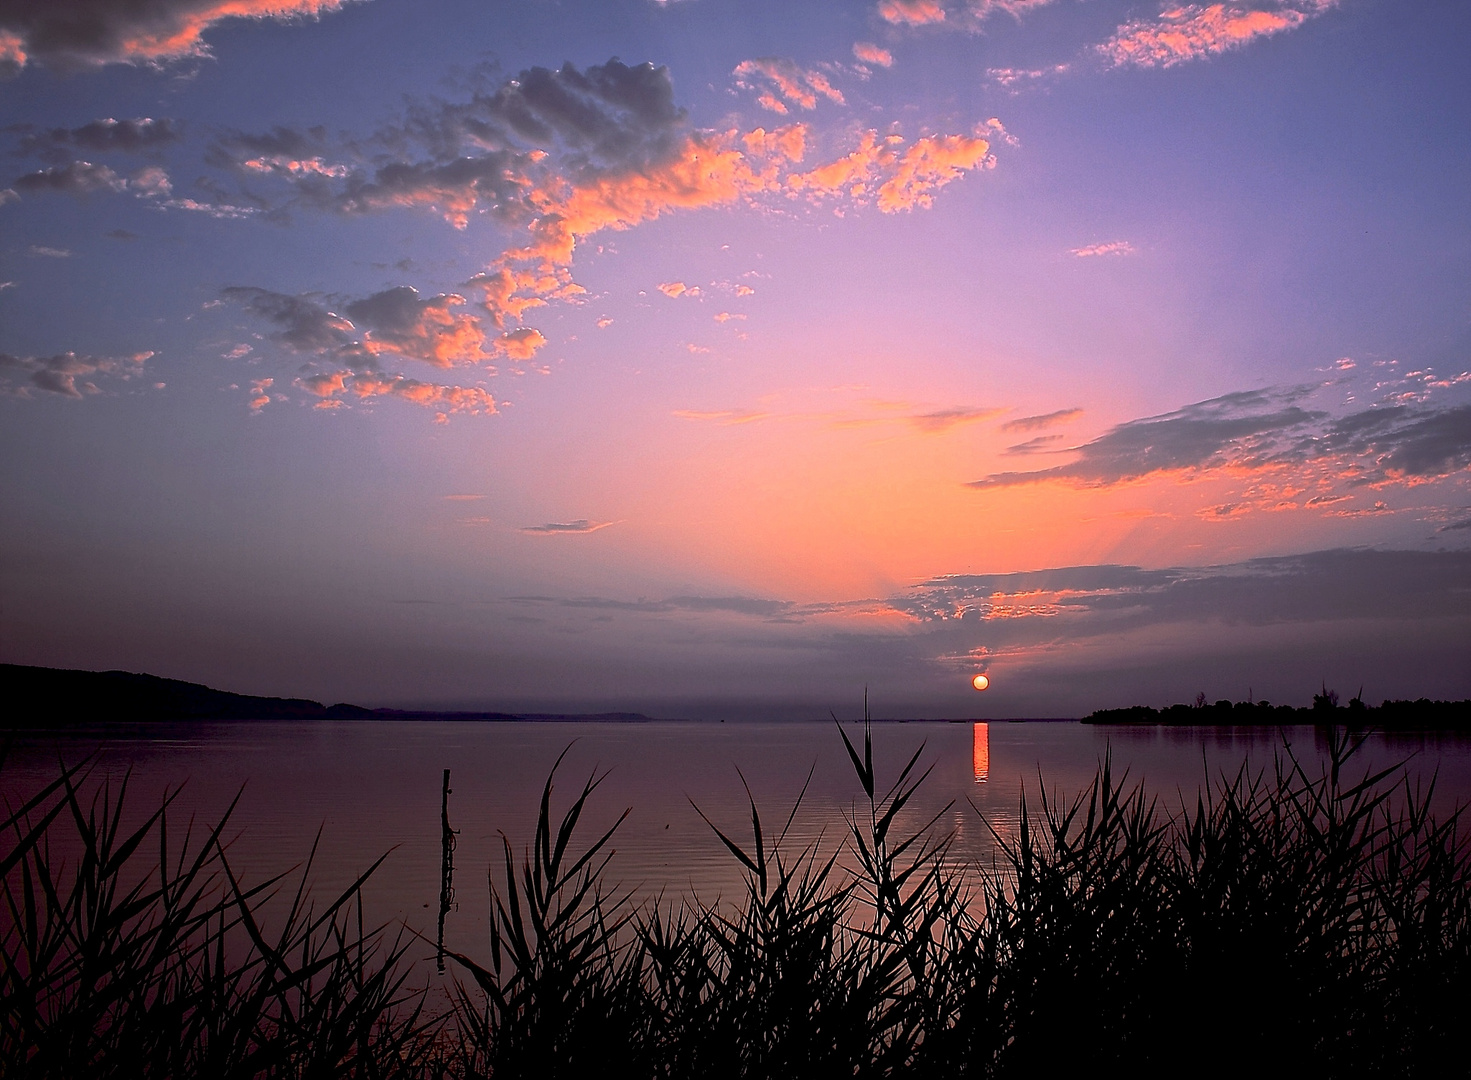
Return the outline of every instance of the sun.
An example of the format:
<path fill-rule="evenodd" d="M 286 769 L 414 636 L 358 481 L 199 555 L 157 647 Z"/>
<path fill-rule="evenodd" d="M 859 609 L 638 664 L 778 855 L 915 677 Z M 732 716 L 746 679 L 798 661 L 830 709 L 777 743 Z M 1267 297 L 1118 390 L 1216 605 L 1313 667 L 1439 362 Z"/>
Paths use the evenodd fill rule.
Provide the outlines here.
<path fill-rule="evenodd" d="M 984 691 L 990 686 L 990 678 L 985 674 L 976 674 L 972 680 L 972 685 L 978 691 Z"/>

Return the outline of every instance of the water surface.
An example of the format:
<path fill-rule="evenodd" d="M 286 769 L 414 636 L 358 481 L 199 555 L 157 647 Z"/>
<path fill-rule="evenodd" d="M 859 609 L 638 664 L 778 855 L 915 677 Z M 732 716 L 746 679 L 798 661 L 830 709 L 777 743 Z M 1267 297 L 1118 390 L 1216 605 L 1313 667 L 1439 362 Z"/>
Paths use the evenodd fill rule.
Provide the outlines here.
<path fill-rule="evenodd" d="M 740 894 L 742 874 L 693 806 L 736 840 L 750 839 L 747 784 L 769 835 L 782 829 L 804 784 L 807 792 L 788 832 L 787 851 L 840 842 L 850 814 L 866 812 L 863 795 L 833 723 L 552 723 L 239 721 L 82 730 L 19 736 L 0 776 L 0 789 L 11 803 L 54 777 L 59 763 L 92 758 L 91 782 L 129 783 L 129 802 L 139 816 L 156 807 L 166 791 L 179 789 L 172 819 L 213 823 L 239 795 L 231 823 L 230 861 L 244 880 L 256 881 L 304 861 L 320 829 L 321 841 L 312 876 L 318 896 L 344 887 L 379 856 L 388 854 L 368 893 L 369 915 L 381 922 L 403 922 L 433 938 L 441 885 L 441 780 L 451 770 L 450 822 L 456 831 L 454 906 L 445 921 L 446 946 L 484 959 L 488 927 L 487 869 L 503 865 L 502 835 L 521 853 L 531 839 L 543 783 L 562 753 L 552 808 L 563 808 L 591 775 L 604 778 L 590 803 L 584 835 L 589 840 L 628 809 L 608 876 L 644 900 L 695 895 L 706 902 Z M 889 784 L 917 749 L 930 772 L 907 820 L 916 825 L 936 816 L 938 829 L 953 836 L 952 861 L 989 864 L 997 836 L 1012 836 L 1023 788 L 1034 803 L 1041 784 L 1054 796 L 1084 791 L 1104 756 L 1171 806 L 1193 801 L 1204 777 L 1270 766 L 1285 744 L 1306 763 L 1320 761 L 1327 736 L 1319 729 L 1104 727 L 1067 722 L 915 723 L 874 725 L 873 742 L 881 786 Z M 1361 769 L 1408 759 L 1411 771 L 1422 779 L 1438 774 L 1436 802 L 1443 813 L 1471 796 L 1471 741 L 1433 736 L 1372 737 L 1359 759 Z M 862 728 L 846 728 L 861 748 Z"/>

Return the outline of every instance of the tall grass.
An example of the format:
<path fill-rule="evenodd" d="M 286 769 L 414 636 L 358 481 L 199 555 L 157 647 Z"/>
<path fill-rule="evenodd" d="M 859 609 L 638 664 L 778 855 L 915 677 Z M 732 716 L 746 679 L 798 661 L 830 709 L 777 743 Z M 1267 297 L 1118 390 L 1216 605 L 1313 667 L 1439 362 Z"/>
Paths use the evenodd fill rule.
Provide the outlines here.
<path fill-rule="evenodd" d="M 958 871 L 937 820 L 915 819 L 910 802 L 925 778 L 919 753 L 881 785 L 866 730 L 861 746 L 842 734 L 859 790 L 840 851 L 797 845 L 789 837 L 802 797 L 772 830 L 751 798 L 749 833 L 710 827 L 745 875 L 737 901 L 635 904 L 608 877 L 614 826 L 580 843 L 584 814 L 601 780 L 589 777 L 560 812 L 549 775 L 532 842 L 520 858 L 509 839 L 490 874 L 491 932 L 487 957 L 450 954 L 462 979 L 449 1012 L 429 1021 L 406 987 L 404 943 L 350 926 L 361 910 L 352 888 L 315 914 L 300 891 L 285 906 L 284 929 L 268 939 L 257 915 L 261 899 L 281 882 L 246 888 L 231 875 L 215 828 L 197 845 L 166 849 L 166 808 L 126 837 L 115 827 L 121 792 L 83 802 L 72 773 L 8 816 L 0 1051 L 16 1076 L 815 1077 L 1047 1076 L 1078 1069 L 1139 1074 L 1373 1076 L 1466 1072 L 1471 989 L 1471 856 L 1456 819 L 1434 820 L 1429 795 L 1395 771 L 1357 771 L 1356 743 L 1334 736 L 1321 773 L 1283 752 L 1270 769 L 1221 776 L 1191 803 L 1169 806 L 1126 782 L 1106 759 L 1085 793 L 1024 801 L 1017 830 L 997 835 L 994 863 Z M 45 839 L 65 823 L 81 837 L 84 857 L 62 875 Z M 142 858 L 154 868 L 126 887 L 124 868 Z"/>

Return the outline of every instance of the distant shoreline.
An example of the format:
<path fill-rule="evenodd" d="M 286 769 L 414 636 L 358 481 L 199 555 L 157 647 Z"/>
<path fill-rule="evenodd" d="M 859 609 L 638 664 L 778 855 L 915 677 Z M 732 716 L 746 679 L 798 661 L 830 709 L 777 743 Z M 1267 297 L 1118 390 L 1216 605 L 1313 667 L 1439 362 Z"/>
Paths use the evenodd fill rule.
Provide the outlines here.
<path fill-rule="evenodd" d="M 1096 710 L 1080 722 L 1097 725 L 1147 725 L 1184 727 L 1211 726 L 1346 726 L 1354 729 L 1448 731 L 1471 732 L 1471 701 L 1387 700 L 1376 706 L 1368 706 L 1356 697 L 1345 707 L 1338 705 L 1337 697 L 1326 690 L 1314 698 L 1314 706 L 1302 708 L 1259 702 L 1177 704 L 1158 710 L 1148 706 Z"/>
<path fill-rule="evenodd" d="M 310 699 L 267 697 L 237 694 L 194 683 L 139 673 L 116 671 L 100 672 L 0 664 L 0 699 L 8 702 L 0 729 L 71 727 L 95 723 L 140 723 L 235 720 L 408 720 L 550 722 L 571 720 L 616 723 L 650 722 L 656 719 L 641 713 L 621 712 L 582 714 L 376 709 L 345 703 L 326 705 Z"/>
<path fill-rule="evenodd" d="M 346 703 L 327 705 L 314 700 L 237 694 L 186 681 L 121 671 L 94 671 L 0 664 L 0 699 L 8 703 L 0 718 L 0 730 L 27 730 L 201 721 L 267 721 L 272 720 L 369 721 L 654 723 L 676 720 L 633 712 L 562 713 L 372 708 Z M 1161 709 L 1145 706 L 1097 710 L 1083 718 L 965 719 L 885 718 L 874 723 L 1043 723 L 1076 722 L 1093 725 L 1148 726 L 1275 727 L 1305 725 L 1404 730 L 1471 732 L 1471 701 L 1384 701 L 1380 706 L 1367 706 L 1356 697 L 1343 707 L 1325 688 L 1312 707 L 1301 708 L 1264 702 L 1175 704 Z"/>

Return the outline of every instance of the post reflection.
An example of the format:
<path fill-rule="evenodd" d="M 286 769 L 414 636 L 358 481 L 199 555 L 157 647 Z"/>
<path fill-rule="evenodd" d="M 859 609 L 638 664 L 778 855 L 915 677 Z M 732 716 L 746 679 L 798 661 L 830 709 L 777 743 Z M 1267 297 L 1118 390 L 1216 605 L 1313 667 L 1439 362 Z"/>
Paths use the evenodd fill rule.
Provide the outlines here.
<path fill-rule="evenodd" d="M 984 783 L 988 781 L 989 773 L 989 725 L 984 722 L 978 722 L 973 725 L 973 774 L 975 783 Z"/>

